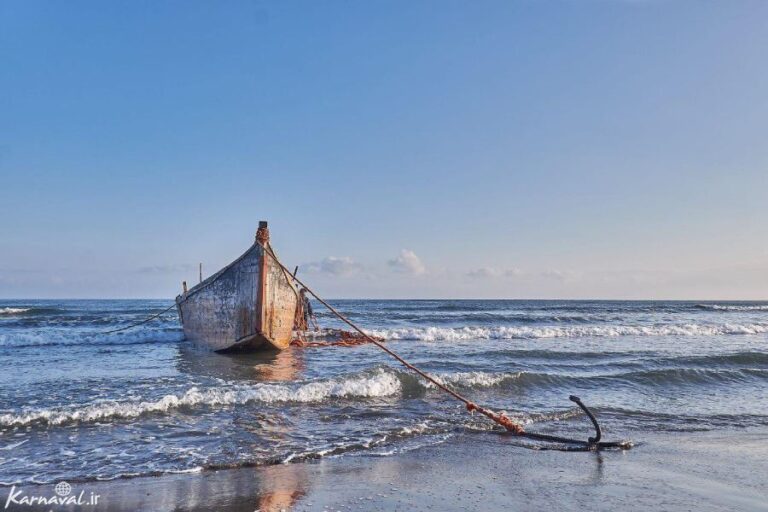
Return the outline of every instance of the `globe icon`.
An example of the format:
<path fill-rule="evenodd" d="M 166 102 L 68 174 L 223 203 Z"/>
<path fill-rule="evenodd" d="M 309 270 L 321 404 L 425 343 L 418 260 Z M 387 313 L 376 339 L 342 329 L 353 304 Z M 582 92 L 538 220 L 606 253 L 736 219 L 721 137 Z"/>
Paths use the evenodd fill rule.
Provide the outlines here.
<path fill-rule="evenodd" d="M 56 494 L 63 497 L 69 495 L 72 491 L 71 485 L 64 481 L 55 484 L 55 490 Z"/>

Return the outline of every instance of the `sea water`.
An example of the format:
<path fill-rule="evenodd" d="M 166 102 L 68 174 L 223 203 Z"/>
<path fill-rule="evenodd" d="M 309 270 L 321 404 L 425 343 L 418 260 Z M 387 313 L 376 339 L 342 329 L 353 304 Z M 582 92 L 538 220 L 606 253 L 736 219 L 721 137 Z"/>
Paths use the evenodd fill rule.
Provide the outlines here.
<path fill-rule="evenodd" d="M 175 310 L 135 329 L 109 335 L 101 333 L 136 322 L 172 304 L 162 300 L 4 300 L 0 308 L 0 485 L 84 481 L 278 463 L 326 457 L 388 456 L 430 445 L 487 435 L 501 430 L 482 416 L 468 414 L 461 404 L 419 379 L 374 346 L 298 348 L 275 353 L 219 354 L 200 349 L 184 339 Z M 585 438 L 593 434 L 587 418 L 567 397 L 576 393 L 599 416 L 606 439 L 631 438 L 639 442 L 648 433 L 728 430 L 768 426 L 768 302 L 708 302 L 452 300 L 344 300 L 332 304 L 372 334 L 385 338 L 389 347 L 477 403 L 506 413 L 532 430 Z M 338 328 L 342 324 L 315 305 L 321 327 Z"/>

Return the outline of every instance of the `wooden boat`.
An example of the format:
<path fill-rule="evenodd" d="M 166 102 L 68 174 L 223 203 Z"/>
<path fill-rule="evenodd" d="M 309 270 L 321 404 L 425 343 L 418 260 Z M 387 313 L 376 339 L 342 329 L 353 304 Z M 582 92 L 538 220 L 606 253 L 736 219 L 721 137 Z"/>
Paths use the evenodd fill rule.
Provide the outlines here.
<path fill-rule="evenodd" d="M 269 234 L 267 222 L 261 221 L 253 244 L 241 257 L 189 290 L 184 286 L 184 292 L 175 299 L 184 332 L 186 338 L 215 351 L 239 349 L 268 350 L 272 349 L 283 350 L 290 344 L 297 316 L 302 314 L 300 295 L 290 274 L 277 264 L 269 244 Z"/>

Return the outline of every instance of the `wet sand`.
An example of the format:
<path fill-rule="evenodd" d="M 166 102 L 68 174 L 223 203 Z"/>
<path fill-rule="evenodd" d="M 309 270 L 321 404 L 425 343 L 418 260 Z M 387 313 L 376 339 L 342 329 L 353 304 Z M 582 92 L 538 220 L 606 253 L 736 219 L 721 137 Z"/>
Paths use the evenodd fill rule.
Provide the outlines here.
<path fill-rule="evenodd" d="M 633 450 L 595 453 L 547 451 L 525 448 L 519 439 L 492 433 L 476 433 L 457 436 L 443 443 L 392 456 L 352 455 L 291 464 L 97 482 L 73 483 L 74 492 L 100 493 L 99 506 L 35 507 L 10 505 L 9 510 L 220 511 L 289 510 L 618 510 L 740 510 L 749 511 L 768 510 L 768 429 L 729 432 L 671 433 L 645 438 Z M 26 494 L 52 494 L 52 486 L 23 486 Z M 2 490 L 3 505 L 9 489 Z"/>

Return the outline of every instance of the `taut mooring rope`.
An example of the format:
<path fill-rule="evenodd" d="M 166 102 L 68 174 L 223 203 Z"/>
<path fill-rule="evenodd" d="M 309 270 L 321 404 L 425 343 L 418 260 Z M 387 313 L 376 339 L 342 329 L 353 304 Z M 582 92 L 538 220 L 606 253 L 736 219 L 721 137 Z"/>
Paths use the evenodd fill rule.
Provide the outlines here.
<path fill-rule="evenodd" d="M 464 403 L 469 412 L 477 411 L 505 428 L 509 431 L 518 435 L 524 433 L 524 428 L 503 413 L 498 413 L 478 405 L 443 384 L 425 372 L 414 366 L 379 341 L 366 333 L 319 296 L 296 276 L 291 277 L 317 300 L 327 308 L 337 317 L 356 331 L 368 341 L 374 344 L 394 358 L 404 366 L 417 374 L 451 396 Z M 285 271 L 291 274 L 286 267 L 279 261 L 269 245 L 265 244 L 267 251 L 275 262 Z"/>
<path fill-rule="evenodd" d="M 139 322 L 117 329 L 100 332 L 97 334 L 110 334 L 130 329 L 146 323 L 157 318 L 163 314 L 176 307 L 175 303 L 164 310 L 145 319 Z"/>
<path fill-rule="evenodd" d="M 588 416 L 596 429 L 596 436 L 585 441 L 571 438 L 533 432 L 526 432 L 520 424 L 514 421 L 503 413 L 498 413 L 490 409 L 478 405 L 443 384 L 425 372 L 414 366 L 376 339 L 366 333 L 334 308 L 294 275 L 281 263 L 268 244 L 264 244 L 265 252 L 269 253 L 273 260 L 300 285 L 317 300 L 332 312 L 335 316 L 358 332 L 361 336 L 387 353 L 403 365 L 451 396 L 464 403 L 470 413 L 476 410 L 515 435 L 545 442 L 556 443 L 555 450 L 568 451 L 589 451 L 607 448 L 630 449 L 634 444 L 630 441 L 615 441 L 609 442 L 601 441 L 601 430 L 594 416 L 578 397 L 571 395 L 568 399 L 577 404 Z M 577 445 L 578 447 L 561 446 L 564 444 L 569 445 Z"/>

